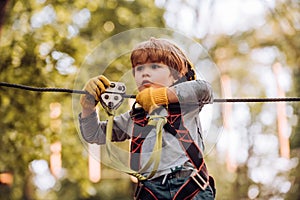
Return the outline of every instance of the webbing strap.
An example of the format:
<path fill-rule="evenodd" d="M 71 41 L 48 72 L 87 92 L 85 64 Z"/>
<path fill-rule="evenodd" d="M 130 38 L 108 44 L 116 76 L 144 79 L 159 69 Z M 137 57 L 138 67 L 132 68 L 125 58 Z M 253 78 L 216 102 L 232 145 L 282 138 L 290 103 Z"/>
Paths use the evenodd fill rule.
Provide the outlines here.
<path fill-rule="evenodd" d="M 187 180 L 187 181 L 175 195 L 173 199 L 174 200 L 186 200 L 191 199 L 201 190 L 199 186 L 196 184 L 194 184 L 192 179 L 191 178 Z"/>
<path fill-rule="evenodd" d="M 165 124 L 164 128 L 168 131 L 178 139 L 182 147 L 185 151 L 191 162 L 197 170 L 193 173 L 186 183 L 180 188 L 176 194 L 173 199 L 178 200 L 187 199 L 191 199 L 195 195 L 201 190 L 205 190 L 205 189 L 209 183 L 209 178 L 207 170 L 205 164 L 202 151 L 194 141 L 191 137 L 189 132 L 184 125 L 184 123 L 179 105 L 170 105 L 168 110 L 169 114 L 168 119 L 168 123 Z"/>
<path fill-rule="evenodd" d="M 186 154 L 196 169 L 199 170 L 201 169 L 204 163 L 204 161 L 202 151 L 194 141 L 191 137 L 190 133 L 184 125 L 184 122 L 182 116 L 180 107 L 176 104 L 170 104 L 168 108 L 169 115 L 168 116 L 168 123 L 165 124 L 164 128 L 179 140 L 180 144 L 185 151 Z"/>
<path fill-rule="evenodd" d="M 135 120 L 134 123 L 133 132 L 131 137 L 130 152 L 130 167 L 134 170 L 139 170 L 140 168 L 140 158 L 142 150 L 142 147 L 145 139 L 153 127 L 152 125 L 147 125 L 146 123 L 138 124 Z M 148 124 L 148 119 L 147 121 L 145 120 Z"/>
<path fill-rule="evenodd" d="M 181 147 L 185 150 L 186 154 L 189 158 L 191 162 L 197 170 L 200 170 L 204 162 L 202 152 L 192 139 L 188 131 L 186 130 L 176 130 L 170 123 L 166 123 L 164 127 L 164 128 L 179 140 L 180 142 Z"/>
<path fill-rule="evenodd" d="M 115 167 L 128 174 L 133 176 L 142 181 L 150 178 L 154 176 L 158 168 L 160 162 L 162 145 L 162 130 L 164 125 L 166 124 L 167 120 L 165 117 L 159 116 L 151 116 L 149 119 L 149 125 L 156 126 L 156 140 L 154 145 L 153 150 L 149 159 L 143 168 L 137 171 L 138 170 L 132 170 L 130 167 L 126 166 L 112 150 L 112 140 L 113 124 L 114 116 L 111 112 L 108 117 L 107 125 L 106 130 L 106 149 L 108 156 L 112 162 L 110 166 Z M 148 169 L 152 166 L 153 163 L 153 167 L 150 174 L 146 177 L 140 174 L 142 172 Z"/>
<path fill-rule="evenodd" d="M 151 172 L 148 176 L 147 178 L 149 178 L 153 177 L 156 173 L 160 162 L 162 149 L 162 134 L 163 126 L 167 123 L 167 119 L 165 117 L 159 116 L 150 116 L 149 120 L 148 125 L 155 125 L 156 127 L 156 139 L 154 147 L 150 157 L 148 161 L 141 171 L 143 171 L 146 169 L 150 168 L 150 167 L 154 162 L 153 168 Z M 154 120 L 157 119 L 159 120 Z"/>
<path fill-rule="evenodd" d="M 133 170 L 132 170 L 123 163 L 115 153 L 115 152 L 112 151 L 112 132 L 114 115 L 109 115 L 108 118 L 106 130 L 106 149 L 108 156 L 111 161 L 110 166 L 115 168 L 120 169 L 126 173 L 127 173 L 139 179 L 140 180 L 146 180 L 146 177 L 143 176 L 137 172 Z"/>

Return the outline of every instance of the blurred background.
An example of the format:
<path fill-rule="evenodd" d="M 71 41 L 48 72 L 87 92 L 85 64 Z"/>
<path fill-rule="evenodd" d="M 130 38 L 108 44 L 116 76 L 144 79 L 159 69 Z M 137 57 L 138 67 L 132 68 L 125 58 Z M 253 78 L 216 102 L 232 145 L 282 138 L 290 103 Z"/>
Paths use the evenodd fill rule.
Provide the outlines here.
<path fill-rule="evenodd" d="M 203 46 L 218 69 L 218 82 L 212 82 L 213 88 L 218 90 L 217 97 L 223 98 L 240 97 L 300 97 L 300 2 L 296 0 L 174 0 L 104 0 L 0 0 L 1 19 L 0 46 L 0 81 L 40 87 L 52 87 L 73 88 L 77 73 L 88 54 L 101 42 L 119 33 L 136 28 L 150 27 L 165 28 L 177 31 L 193 39 Z M 72 99 L 69 94 L 55 93 L 39 93 L 0 87 L 0 199 L 52 199 L 84 200 L 101 199 L 132 199 L 135 183 L 129 176 L 94 161 L 79 138 L 72 109 Z M 299 102 L 271 103 L 223 103 L 218 115 L 213 118 L 211 126 L 222 129 L 206 156 L 206 161 L 211 174 L 215 177 L 217 186 L 217 199 L 299 199 L 300 193 L 300 123 L 299 119 L 300 107 Z M 113 63 L 115 69 L 107 72 L 110 79 L 117 80 L 131 67 L 127 59 L 125 67 L 120 67 L 119 63 Z M 210 63 L 201 62 L 208 72 Z"/>

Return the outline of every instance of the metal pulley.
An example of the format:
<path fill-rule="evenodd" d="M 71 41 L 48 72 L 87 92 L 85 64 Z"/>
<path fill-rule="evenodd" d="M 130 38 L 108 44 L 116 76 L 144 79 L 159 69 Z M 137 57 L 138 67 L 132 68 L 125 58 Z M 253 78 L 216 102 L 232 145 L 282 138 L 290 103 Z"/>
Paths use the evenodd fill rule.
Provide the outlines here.
<path fill-rule="evenodd" d="M 111 82 L 110 87 L 106 88 L 105 93 L 101 94 L 100 97 L 100 102 L 103 107 L 107 110 L 116 110 L 122 103 L 124 99 L 124 96 L 126 92 L 126 87 L 124 83 L 120 82 Z"/>

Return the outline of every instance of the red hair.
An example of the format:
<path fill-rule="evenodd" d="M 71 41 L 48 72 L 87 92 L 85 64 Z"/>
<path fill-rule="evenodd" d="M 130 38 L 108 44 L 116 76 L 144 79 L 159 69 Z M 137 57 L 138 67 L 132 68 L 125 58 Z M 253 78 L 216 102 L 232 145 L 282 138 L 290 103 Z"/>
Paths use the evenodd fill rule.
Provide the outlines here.
<path fill-rule="evenodd" d="M 172 73 L 173 77 L 177 79 L 183 76 L 188 72 L 191 67 L 191 63 L 189 61 L 186 56 L 179 47 L 165 39 L 157 39 L 152 37 L 147 41 L 143 42 L 137 45 L 133 50 L 131 54 L 131 63 L 133 68 L 139 65 L 147 63 L 161 63 L 167 65 L 170 69 Z"/>

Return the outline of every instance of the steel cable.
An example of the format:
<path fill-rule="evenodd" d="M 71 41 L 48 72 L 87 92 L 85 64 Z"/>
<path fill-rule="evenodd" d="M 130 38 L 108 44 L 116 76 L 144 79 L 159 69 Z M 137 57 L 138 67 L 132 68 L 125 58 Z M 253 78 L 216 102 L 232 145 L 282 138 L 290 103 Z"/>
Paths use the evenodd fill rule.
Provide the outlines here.
<path fill-rule="evenodd" d="M 227 103 L 246 102 L 250 103 L 265 102 L 295 102 L 300 101 L 300 97 L 277 97 L 275 98 L 218 98 L 214 99 L 213 103 Z M 86 91 L 82 90 L 78 90 L 62 88 L 55 88 L 35 87 L 25 85 L 9 83 L 4 82 L 0 82 L 0 86 L 8 87 L 37 92 L 59 92 L 63 93 L 84 94 L 88 94 Z M 126 94 L 122 96 L 124 97 L 122 98 L 134 98 L 137 96 L 135 95 L 130 95 Z"/>

